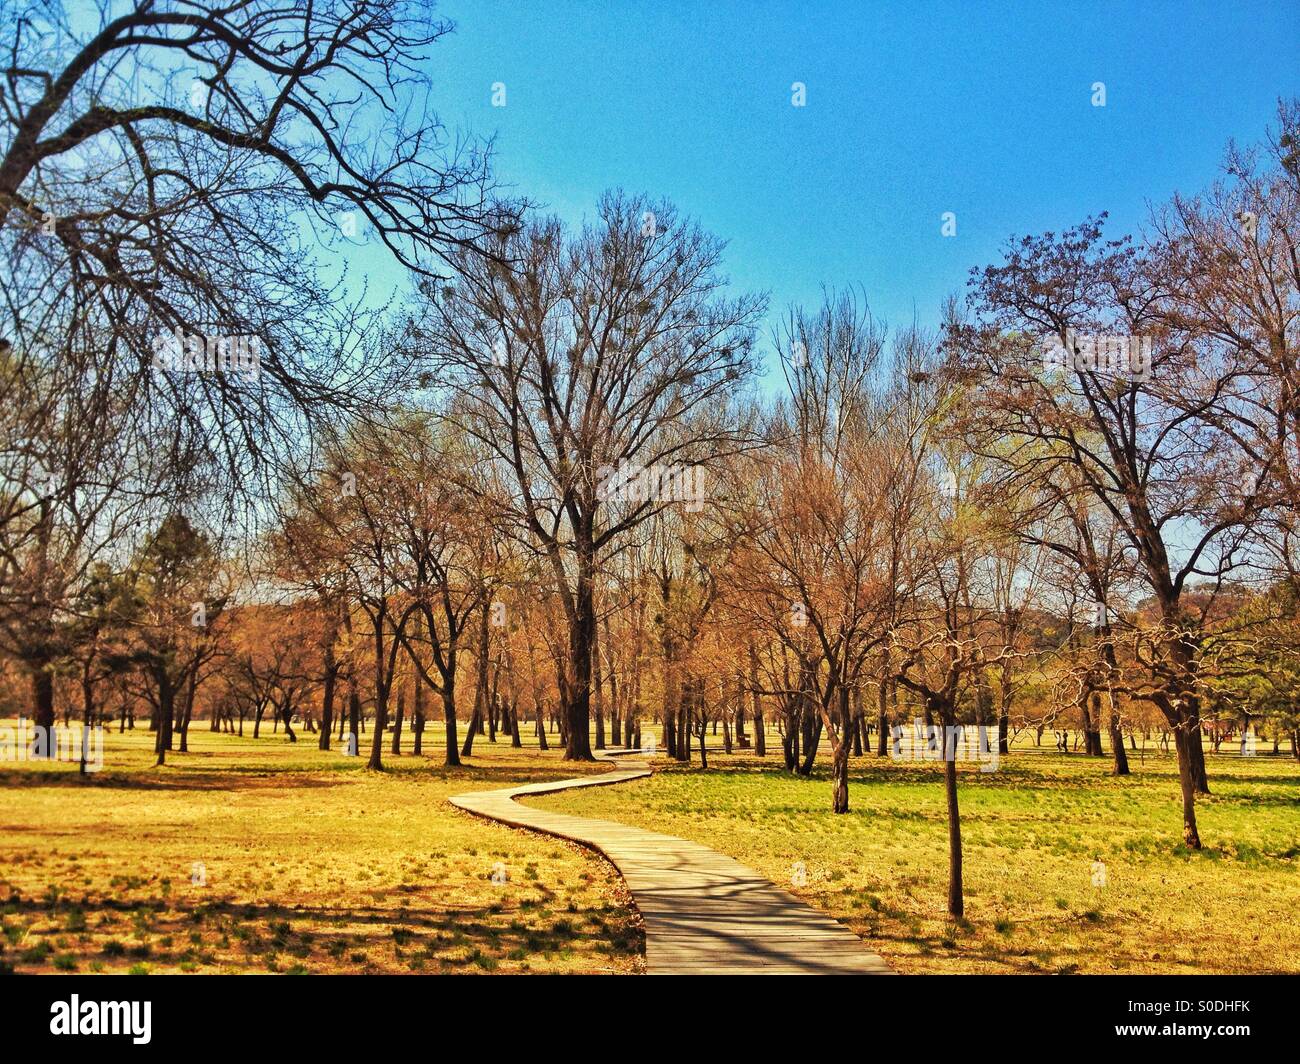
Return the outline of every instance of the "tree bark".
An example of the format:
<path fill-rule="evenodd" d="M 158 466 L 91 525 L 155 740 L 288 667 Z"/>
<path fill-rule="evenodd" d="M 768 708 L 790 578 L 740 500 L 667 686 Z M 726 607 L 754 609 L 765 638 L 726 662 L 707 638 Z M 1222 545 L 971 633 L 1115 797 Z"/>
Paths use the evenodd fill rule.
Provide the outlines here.
<path fill-rule="evenodd" d="M 1108 724 L 1113 756 L 1113 774 L 1119 776 L 1130 774 L 1130 768 L 1124 746 L 1117 703 L 1113 689 L 1108 691 L 1109 705 L 1109 720 Z"/>
<path fill-rule="evenodd" d="M 594 691 L 595 739 L 595 750 L 602 750 L 606 749 L 603 685 L 603 671 L 600 653 L 599 626 L 592 624 L 592 660 Z"/>
<path fill-rule="evenodd" d="M 413 702 L 412 710 L 413 714 L 413 755 L 417 757 L 422 756 L 422 745 L 423 735 L 426 725 L 426 708 L 425 685 L 423 680 L 417 672 L 414 679 Z"/>
<path fill-rule="evenodd" d="M 880 681 L 878 691 L 878 732 L 876 752 L 878 757 L 886 757 L 889 752 L 888 686 L 890 681 L 886 678 Z"/>
<path fill-rule="evenodd" d="M 297 743 L 297 737 L 292 728 L 291 718 L 293 713 L 293 701 L 291 696 L 286 696 L 283 704 L 279 711 L 281 718 L 285 725 L 287 737 L 291 743 Z"/>
<path fill-rule="evenodd" d="M 838 743 L 834 745 L 832 754 L 833 814 L 849 813 L 849 789 L 848 780 L 849 758 L 849 741 L 846 735 L 841 735 Z"/>
<path fill-rule="evenodd" d="M 405 691 L 399 691 L 397 697 L 396 711 L 390 749 L 390 753 L 394 756 L 401 756 L 401 738 L 405 712 Z"/>
<path fill-rule="evenodd" d="M 476 733 L 482 730 L 485 713 L 490 712 L 491 707 L 487 704 L 488 694 L 488 654 L 490 634 L 489 629 L 489 614 L 490 604 L 485 601 L 480 611 L 480 620 L 476 670 L 476 686 L 474 708 L 461 752 L 462 757 L 472 756 L 472 747 Z"/>
<path fill-rule="evenodd" d="M 333 644 L 334 640 L 330 638 L 326 642 L 324 649 L 324 667 L 321 723 L 318 740 L 318 748 L 327 752 L 331 747 L 334 701 L 337 676 L 337 668 Z"/>
<path fill-rule="evenodd" d="M 590 528 L 579 528 L 578 533 L 577 565 L 578 569 L 576 593 L 574 597 L 574 614 L 570 624 L 570 661 L 572 684 L 566 706 L 568 722 L 564 760 L 595 761 L 591 748 L 590 728 L 592 681 L 592 655 L 595 638 L 596 618 L 594 600 L 594 549 L 592 545 Z"/>
<path fill-rule="evenodd" d="M 442 695 L 445 731 L 445 765 L 449 767 L 460 766 L 462 762 L 459 753 L 455 699 L 454 671 L 452 676 L 444 679 Z"/>
<path fill-rule="evenodd" d="M 171 738 L 174 708 L 174 693 L 170 676 L 164 666 L 155 670 L 159 696 L 158 717 L 159 724 L 155 739 L 155 751 L 157 755 L 156 766 L 161 766 L 165 764 L 167 750 L 171 749 Z"/>
<path fill-rule="evenodd" d="M 54 683 L 53 674 L 41 663 L 36 663 L 32 668 L 32 678 L 34 709 L 33 724 L 37 731 L 37 740 L 42 757 L 52 759 L 56 756 L 54 731 L 55 721 L 54 696 Z"/>
<path fill-rule="evenodd" d="M 805 712 L 804 737 L 804 759 L 799 769 L 799 774 L 805 776 L 811 776 L 815 758 L 819 748 L 822 730 L 822 722 L 819 714 Z"/>
<path fill-rule="evenodd" d="M 1183 729 L 1175 729 L 1175 739 L 1182 804 L 1184 842 L 1191 848 L 1199 850 L 1202 846 L 1196 820 L 1195 805 L 1196 783 L 1192 757 L 1189 748 L 1188 736 Z"/>
<path fill-rule="evenodd" d="M 998 725 L 998 748 L 1000 756 L 1009 754 L 1009 724 L 1010 710 L 1013 703 L 1014 693 L 1012 684 L 1013 676 L 1013 668 L 1010 658 L 1003 660 L 1001 672 Z"/>
<path fill-rule="evenodd" d="M 188 732 L 193 712 L 196 695 L 198 668 L 196 664 L 188 679 L 181 719 L 179 752 L 188 752 Z"/>
<path fill-rule="evenodd" d="M 957 919 L 964 915 L 964 905 L 962 875 L 962 849 L 955 752 L 947 750 L 947 738 L 945 733 L 944 766 L 945 788 L 948 824 L 949 864 L 948 913 Z M 945 715 L 945 723 L 949 718 Z"/>
<path fill-rule="evenodd" d="M 81 681 L 83 700 L 83 724 L 80 749 L 79 764 L 79 775 L 87 775 L 87 748 L 89 741 L 89 733 L 93 718 L 94 710 L 94 687 L 88 663 L 82 674 Z"/>
<path fill-rule="evenodd" d="M 746 718 L 744 700 L 745 691 L 744 680 L 744 675 L 741 669 L 737 668 L 736 673 L 737 707 L 735 711 L 735 737 L 737 748 L 741 750 L 749 749 L 751 745 L 749 737 L 746 731 Z"/>
<path fill-rule="evenodd" d="M 347 719 L 348 733 L 346 741 L 349 753 L 354 756 L 359 756 L 361 705 L 360 696 L 355 684 L 355 679 L 349 682 L 348 712 Z"/>

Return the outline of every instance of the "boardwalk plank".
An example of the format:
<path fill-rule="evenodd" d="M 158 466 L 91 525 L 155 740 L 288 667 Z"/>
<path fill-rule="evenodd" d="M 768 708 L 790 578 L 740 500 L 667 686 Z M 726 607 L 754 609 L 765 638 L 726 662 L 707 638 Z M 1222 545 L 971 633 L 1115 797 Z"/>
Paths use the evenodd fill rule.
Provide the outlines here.
<path fill-rule="evenodd" d="M 740 863 L 697 843 L 611 821 L 578 817 L 518 805 L 514 798 L 582 787 L 615 784 L 651 776 L 650 765 L 629 752 L 615 751 L 606 756 L 617 768 L 599 775 L 457 795 L 448 799 L 454 806 L 483 817 L 583 843 L 603 853 L 622 874 L 645 923 L 647 971 L 651 974 L 891 974 L 887 964 L 848 929 Z"/>

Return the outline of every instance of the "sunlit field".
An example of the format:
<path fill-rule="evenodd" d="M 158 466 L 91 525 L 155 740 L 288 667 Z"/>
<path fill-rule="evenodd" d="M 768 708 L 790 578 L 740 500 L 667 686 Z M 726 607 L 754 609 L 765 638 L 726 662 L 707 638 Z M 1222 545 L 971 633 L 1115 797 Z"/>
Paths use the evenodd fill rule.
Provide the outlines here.
<path fill-rule="evenodd" d="M 642 937 L 621 882 L 607 862 L 575 845 L 477 820 L 444 802 L 451 793 L 600 771 L 602 766 L 565 764 L 557 753 L 478 741 L 469 764 L 450 773 L 441 764 L 441 729 L 426 732 L 425 757 L 388 757 L 384 774 L 367 772 L 362 759 L 316 749 L 314 736 L 241 738 L 194 729 L 190 752 L 154 769 L 149 732 L 109 733 L 103 771 L 81 782 L 74 766 L 7 762 L 0 773 L 0 884 L 5 964 L 20 972 L 637 972 L 642 966 Z M 1208 755 L 1212 794 L 1198 803 L 1205 849 L 1197 854 L 1179 846 L 1174 760 L 1148 746 L 1126 780 L 1109 776 L 1109 762 L 1020 744 L 993 774 L 963 769 L 961 785 L 967 919 L 955 923 L 945 915 L 946 827 L 938 767 L 854 758 L 849 815 L 832 816 L 826 765 L 806 780 L 779 770 L 779 738 L 771 733 L 768 758 L 711 753 L 708 771 L 658 759 L 653 779 L 530 799 L 532 804 L 682 835 L 734 856 L 843 922 L 900 972 L 1300 972 L 1300 929 L 1291 917 L 1300 903 L 1300 767 L 1291 757 Z M 1105 865 L 1104 886 L 1094 886 L 1097 860 Z"/>
<path fill-rule="evenodd" d="M 104 770 L 81 782 L 73 764 L 0 763 L 0 905 L 3 909 L 3 963 L 20 972 L 354 972 L 540 972 L 629 973 L 641 965 L 641 935 L 619 880 L 609 864 L 574 845 L 509 829 L 454 810 L 443 799 L 460 791 L 566 776 L 600 767 L 563 764 L 559 754 L 478 741 L 466 766 L 450 774 L 441 766 L 442 729 L 426 731 L 426 757 L 387 757 L 387 772 L 368 772 L 363 759 L 317 750 L 315 734 L 289 745 L 281 735 L 242 739 L 194 727 L 188 754 L 173 754 L 165 768 L 153 768 L 152 735 L 145 729 L 107 736 Z"/>
<path fill-rule="evenodd" d="M 906 973 L 1197 973 L 1300 972 L 1300 765 L 1289 757 L 1207 756 L 1212 794 L 1197 803 L 1205 849 L 1196 853 L 1181 846 L 1176 768 L 1172 755 L 1132 754 L 1132 776 L 1113 778 L 1108 760 L 1018 745 L 993 774 L 963 766 L 960 784 L 967 918 L 956 924 L 945 913 L 947 850 L 941 767 L 863 757 L 852 762 L 850 814 L 833 816 L 827 766 L 809 780 L 775 770 L 771 741 L 767 760 L 711 753 L 708 772 L 658 761 L 659 772 L 650 780 L 530 799 L 528 804 L 629 823 L 701 842 L 743 861 L 851 927 L 898 971 Z M 1104 863 L 1105 887 L 1093 887 L 1094 863 Z"/>

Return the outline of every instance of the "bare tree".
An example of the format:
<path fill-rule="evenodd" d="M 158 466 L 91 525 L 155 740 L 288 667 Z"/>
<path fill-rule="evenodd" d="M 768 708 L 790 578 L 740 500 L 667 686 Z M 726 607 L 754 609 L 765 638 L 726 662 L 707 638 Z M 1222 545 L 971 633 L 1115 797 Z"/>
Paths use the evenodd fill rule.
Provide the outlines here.
<path fill-rule="evenodd" d="M 451 415 L 492 454 L 512 483 L 509 514 L 532 538 L 548 564 L 569 626 L 566 759 L 591 760 L 589 729 L 595 635 L 597 559 L 623 534 L 673 501 L 652 490 L 646 498 L 615 498 L 601 489 L 630 473 L 695 467 L 746 443 L 721 416 L 727 398 L 750 369 L 754 322 L 763 305 L 759 299 L 725 300 L 718 270 L 721 245 L 664 205 L 611 193 L 600 200 L 597 221 L 570 240 L 555 220 L 536 221 L 503 238 L 497 261 L 469 254 L 456 261 L 462 275 L 453 289 L 429 290 L 426 314 L 414 332 L 452 396 Z"/>
<path fill-rule="evenodd" d="M 1191 605 L 1185 593 L 1191 580 L 1217 587 L 1244 562 L 1248 510 L 1220 506 L 1228 463 L 1237 446 L 1217 414 L 1237 372 L 1234 365 L 1161 330 L 1155 309 L 1162 271 L 1122 241 L 1104 242 L 1100 218 L 1056 236 L 1028 237 L 1010 246 L 1004 263 L 973 274 L 974 302 L 986 317 L 977 328 L 954 319 L 950 327 L 954 358 L 977 392 L 980 415 L 969 438 L 977 453 L 1005 468 L 1004 486 L 1012 492 L 1054 480 L 1075 485 L 1117 525 L 1126 550 L 1159 605 L 1159 627 L 1145 645 L 1147 682 L 1128 693 L 1154 702 L 1169 721 L 1178 744 L 1185 842 L 1199 848 L 1194 805 L 1196 790 L 1208 791 L 1202 748 L 1197 666 L 1204 609 Z M 1091 355 L 1081 354 L 1079 335 L 1123 337 L 1118 349 L 1097 354 L 1108 340 L 1089 340 Z M 1044 343 L 1063 353 L 1060 368 L 1045 364 Z M 1193 527 L 1190 546 L 1175 540 Z"/>
<path fill-rule="evenodd" d="M 228 491 L 246 491 L 302 443 L 302 430 L 326 410 L 370 411 L 392 365 L 391 351 L 363 345 L 357 313 L 336 284 L 322 281 L 313 246 L 345 247 L 350 234 L 382 243 L 400 264 L 425 273 L 477 241 L 502 208 L 491 204 L 486 150 L 448 136 L 428 110 L 428 51 L 451 27 L 418 2 L 328 0 L 301 8 L 251 0 L 216 5 L 188 0 L 138 0 L 128 6 L 97 2 L 98 15 L 33 0 L 5 6 L 0 27 L 6 74 L 0 81 L 0 218 L 0 236 L 13 269 L 0 276 L 1 334 L 25 356 L 43 346 L 66 358 L 80 329 L 94 327 L 113 334 L 99 371 L 113 371 L 137 433 L 169 456 L 178 480 L 210 462 L 226 470 Z"/>

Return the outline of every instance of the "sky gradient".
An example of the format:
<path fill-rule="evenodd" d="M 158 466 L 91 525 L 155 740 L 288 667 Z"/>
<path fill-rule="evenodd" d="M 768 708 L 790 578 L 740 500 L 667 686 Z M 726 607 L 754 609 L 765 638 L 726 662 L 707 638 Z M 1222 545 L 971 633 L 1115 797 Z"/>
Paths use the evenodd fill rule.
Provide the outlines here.
<path fill-rule="evenodd" d="M 692 3 L 507 3 L 449 0 L 438 8 L 457 30 L 433 49 L 434 100 L 446 125 L 496 137 L 500 179 L 570 222 L 581 222 L 602 190 L 616 186 L 667 198 L 729 243 L 724 268 L 738 288 L 769 292 L 775 312 L 792 302 L 816 302 L 822 286 L 861 286 L 874 313 L 892 325 L 937 323 L 945 295 L 963 290 L 969 267 L 991 261 L 1008 235 L 1067 228 L 1092 212 L 1110 211 L 1114 235 L 1141 227 L 1151 205 L 1213 181 L 1228 138 L 1256 141 L 1271 121 L 1277 97 L 1300 92 L 1300 3 Z M 791 106 L 793 82 L 806 85 L 806 106 Z M 941 236 L 942 215 L 956 214 L 956 236 Z M 505 84 L 506 106 L 492 106 L 493 84 Z M 1105 83 L 1106 106 L 1093 106 L 1094 82 Z"/>

